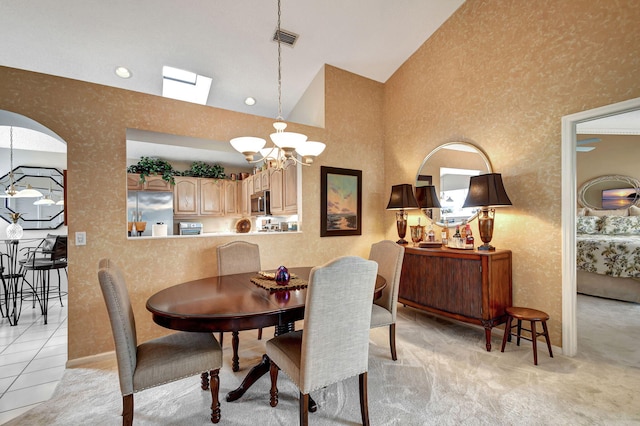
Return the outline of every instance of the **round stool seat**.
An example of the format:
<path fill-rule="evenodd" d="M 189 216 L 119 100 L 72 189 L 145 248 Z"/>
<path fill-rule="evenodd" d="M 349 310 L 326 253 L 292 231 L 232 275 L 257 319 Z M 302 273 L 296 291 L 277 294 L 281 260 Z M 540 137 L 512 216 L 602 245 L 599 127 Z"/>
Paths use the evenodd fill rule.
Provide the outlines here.
<path fill-rule="evenodd" d="M 534 309 L 522 307 L 507 307 L 506 310 L 507 314 L 516 319 L 528 321 L 545 321 L 549 320 L 549 315 L 542 311 Z"/>

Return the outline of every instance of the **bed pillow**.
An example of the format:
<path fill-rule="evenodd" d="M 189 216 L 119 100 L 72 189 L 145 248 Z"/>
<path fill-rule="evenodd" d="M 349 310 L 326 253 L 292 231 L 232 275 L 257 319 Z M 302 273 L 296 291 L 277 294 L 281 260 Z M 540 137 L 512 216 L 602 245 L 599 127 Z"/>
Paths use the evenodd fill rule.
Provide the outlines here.
<path fill-rule="evenodd" d="M 629 215 L 632 216 L 640 216 L 640 207 L 636 206 L 631 206 L 629 209 Z"/>
<path fill-rule="evenodd" d="M 602 234 L 614 235 L 627 234 L 636 235 L 640 234 L 640 216 L 630 216 L 626 217 L 616 216 L 607 216 L 602 218 Z"/>
<path fill-rule="evenodd" d="M 629 216 L 629 209 L 624 208 L 626 209 L 605 210 L 593 209 L 587 208 L 585 215 L 589 216 L 597 216 L 601 217 L 606 216 Z"/>
<path fill-rule="evenodd" d="M 578 234 L 595 234 L 600 232 L 600 228 L 601 218 L 598 216 L 578 216 L 576 222 L 576 230 Z"/>

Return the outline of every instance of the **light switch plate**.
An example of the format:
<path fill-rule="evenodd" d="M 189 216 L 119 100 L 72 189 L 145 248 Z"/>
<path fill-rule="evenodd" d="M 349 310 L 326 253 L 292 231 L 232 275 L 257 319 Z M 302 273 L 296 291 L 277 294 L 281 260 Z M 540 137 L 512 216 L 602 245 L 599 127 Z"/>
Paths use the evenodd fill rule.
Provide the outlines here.
<path fill-rule="evenodd" d="M 82 246 L 86 245 L 86 232 L 82 231 L 84 232 L 75 232 L 75 245 L 78 246 Z"/>

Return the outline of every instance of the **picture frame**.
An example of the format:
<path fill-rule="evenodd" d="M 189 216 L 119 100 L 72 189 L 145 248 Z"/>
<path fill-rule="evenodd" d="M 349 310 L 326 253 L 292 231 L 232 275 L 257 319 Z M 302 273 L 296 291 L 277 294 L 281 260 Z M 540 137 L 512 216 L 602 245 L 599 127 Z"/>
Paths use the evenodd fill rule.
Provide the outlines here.
<path fill-rule="evenodd" d="M 362 235 L 362 171 L 358 170 L 321 166 L 321 237 L 343 236 Z"/>

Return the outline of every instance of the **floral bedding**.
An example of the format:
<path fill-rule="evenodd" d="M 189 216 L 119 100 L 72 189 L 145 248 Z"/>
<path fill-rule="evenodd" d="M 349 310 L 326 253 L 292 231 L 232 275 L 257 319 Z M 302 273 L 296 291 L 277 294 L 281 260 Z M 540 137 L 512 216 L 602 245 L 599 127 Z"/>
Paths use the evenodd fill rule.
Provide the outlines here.
<path fill-rule="evenodd" d="M 577 221 L 577 269 L 582 271 L 598 273 L 614 277 L 625 277 L 640 278 L 640 216 L 578 216 Z"/>
<path fill-rule="evenodd" d="M 577 269 L 582 271 L 591 272 L 617 277 L 627 277 L 640 278 L 640 235 L 585 234 L 577 234 Z"/>

